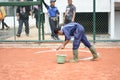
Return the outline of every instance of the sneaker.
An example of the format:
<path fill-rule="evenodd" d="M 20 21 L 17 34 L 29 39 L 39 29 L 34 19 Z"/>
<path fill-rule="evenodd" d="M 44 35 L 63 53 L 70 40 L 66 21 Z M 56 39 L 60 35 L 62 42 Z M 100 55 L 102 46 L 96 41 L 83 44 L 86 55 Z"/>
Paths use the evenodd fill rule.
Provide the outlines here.
<path fill-rule="evenodd" d="M 7 27 L 6 30 L 7 30 L 11 27 Z"/>
<path fill-rule="evenodd" d="M 15 35 L 18 37 L 20 37 L 20 34 Z"/>
<path fill-rule="evenodd" d="M 60 38 L 58 37 L 54 37 L 57 39 L 55 40 L 60 40 Z"/>
<path fill-rule="evenodd" d="M 51 36 L 52 39 L 55 40 L 56 40 L 56 37 L 55 36 Z"/>

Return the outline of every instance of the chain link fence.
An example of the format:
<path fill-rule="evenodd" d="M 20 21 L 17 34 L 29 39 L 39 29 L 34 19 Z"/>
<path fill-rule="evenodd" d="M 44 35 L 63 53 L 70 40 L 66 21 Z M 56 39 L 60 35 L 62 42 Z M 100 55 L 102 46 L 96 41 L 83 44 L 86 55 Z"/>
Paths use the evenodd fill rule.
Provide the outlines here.
<path fill-rule="evenodd" d="M 108 25 L 109 27 L 108 22 L 109 22 L 108 19 L 108 13 L 96 13 L 96 39 L 98 40 L 102 40 L 100 39 L 105 40 L 106 40 L 110 39 L 108 31 Z M 91 41 L 93 38 L 92 34 L 93 36 L 93 13 L 76 13 L 75 21 L 82 24 L 85 28 L 86 33 Z"/>
<path fill-rule="evenodd" d="M 26 41 L 34 42 L 38 42 L 42 41 L 47 42 L 53 41 L 54 43 L 54 40 L 52 40 L 50 34 L 51 34 L 48 20 L 48 16 L 47 13 L 43 13 L 41 12 L 42 10 L 42 5 L 40 8 L 40 13 L 38 12 L 40 14 L 39 16 L 40 18 L 38 20 L 39 23 L 37 23 L 38 25 L 38 29 L 36 26 L 36 18 L 35 20 L 34 15 L 33 13 L 33 17 L 29 16 L 29 36 L 26 35 L 26 29 L 24 24 L 22 28 L 22 32 L 20 36 L 21 37 L 16 36 L 16 35 L 18 31 L 19 21 L 17 19 L 16 14 L 16 10 L 18 6 L 15 3 L 12 3 L 16 5 L 12 5 L 12 6 L 8 3 L 7 2 L 5 6 L 6 8 L 6 12 L 10 14 L 6 16 L 4 20 L 4 21 L 9 27 L 9 29 L 8 29 L 4 26 L 5 27 L 2 31 L 2 24 L 1 22 L 0 29 L 1 29 L 0 32 L 0 41 L 2 42 L 6 41 L 7 42 L 11 41 L 15 42 L 18 41 L 28 42 Z M 113 40 L 110 38 L 109 31 L 109 13 L 105 12 L 97 12 L 96 15 L 96 31 L 95 35 L 96 41 L 99 40 L 105 41 L 109 40 Z M 86 33 L 89 40 L 93 41 L 93 14 L 92 12 L 82 13 L 77 13 L 79 12 L 76 13 L 75 22 L 81 23 L 85 28 Z M 28 5 L 31 7 L 31 11 L 33 11 L 33 6 L 37 4 L 41 5 L 39 4 L 41 3 L 32 3 L 31 1 L 30 5 L 28 2 L 30 1 L 26 2 L 25 3 L 25 4 L 20 4 L 21 5 L 26 5 L 26 4 Z M 64 38 L 63 36 L 60 36 L 60 41 L 65 39 Z M 0 5 L 2 5 L 1 3 Z"/>

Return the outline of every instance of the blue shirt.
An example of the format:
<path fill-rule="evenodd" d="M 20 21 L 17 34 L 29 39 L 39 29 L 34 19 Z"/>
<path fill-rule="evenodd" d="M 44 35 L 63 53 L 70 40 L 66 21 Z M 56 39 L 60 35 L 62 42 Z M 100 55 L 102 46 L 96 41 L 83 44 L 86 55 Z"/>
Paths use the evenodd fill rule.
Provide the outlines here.
<path fill-rule="evenodd" d="M 70 40 L 71 38 L 71 36 L 73 36 L 77 38 L 77 36 L 79 39 L 79 36 L 76 35 L 79 34 L 82 32 L 84 32 L 84 27 L 78 23 L 69 23 L 65 25 L 61 28 L 61 30 L 65 36 L 65 40 Z"/>
<path fill-rule="evenodd" d="M 48 11 L 49 16 L 52 17 L 56 17 L 57 15 L 58 13 L 59 15 L 59 12 L 56 6 L 51 7 L 53 6 L 49 6 L 43 1 L 44 4 Z"/>
<path fill-rule="evenodd" d="M 47 10 L 48 8 L 48 13 L 50 17 L 56 17 L 57 15 L 58 14 L 59 14 L 57 7 L 53 6 L 55 7 L 48 6 Z"/>

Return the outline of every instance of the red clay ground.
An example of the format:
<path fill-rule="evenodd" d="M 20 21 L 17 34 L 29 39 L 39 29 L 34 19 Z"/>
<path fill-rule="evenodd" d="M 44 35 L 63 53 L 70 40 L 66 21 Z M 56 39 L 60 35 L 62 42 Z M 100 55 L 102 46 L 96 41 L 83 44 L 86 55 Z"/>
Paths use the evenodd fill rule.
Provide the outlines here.
<path fill-rule="evenodd" d="M 0 80 L 120 80 L 120 61 L 119 63 L 120 57 L 120 48 L 97 48 L 97 50 L 100 54 L 100 58 L 96 61 L 85 60 L 81 60 L 77 63 L 71 63 L 67 62 L 64 64 L 57 64 L 56 59 L 56 53 L 62 53 L 67 54 L 67 60 L 71 59 L 72 57 L 72 53 L 71 49 L 64 49 L 69 51 L 59 52 L 54 52 L 56 51 L 51 52 L 35 53 L 49 50 L 53 50 L 49 48 L 0 48 Z M 90 50 L 83 48 L 78 49 L 82 51 L 80 51 L 79 56 L 81 58 L 85 58 L 90 56 L 92 55 L 88 52 L 85 52 Z"/>

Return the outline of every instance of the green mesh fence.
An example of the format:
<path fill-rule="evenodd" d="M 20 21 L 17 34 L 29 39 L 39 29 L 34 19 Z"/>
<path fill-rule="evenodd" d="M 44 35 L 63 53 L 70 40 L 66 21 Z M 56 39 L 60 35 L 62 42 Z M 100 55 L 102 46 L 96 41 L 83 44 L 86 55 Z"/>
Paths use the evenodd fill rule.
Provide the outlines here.
<path fill-rule="evenodd" d="M 25 2 L 21 4 L 20 2 L 19 4 L 19 1 L 14 2 L 10 1 L 11 2 L 4 2 L 0 3 L 0 5 L 4 5 L 6 7 L 7 15 L 5 19 L 5 21 L 10 28 L 7 31 L 6 28 L 4 30 L 0 30 L 0 42 L 10 42 L 8 41 L 17 42 L 17 41 L 28 42 L 58 42 L 64 40 L 64 37 L 60 36 L 60 39 L 62 40 L 56 41 L 51 39 L 50 34 L 51 33 L 46 33 L 46 31 L 47 31 L 45 27 L 49 28 L 48 24 L 46 27 L 45 23 L 48 23 L 49 24 L 45 18 L 47 13 L 43 13 L 42 10 L 43 10 L 42 6 L 38 6 L 40 7 L 39 10 L 39 24 L 38 22 L 39 27 L 37 29 L 36 26 L 35 22 L 36 24 L 35 18 L 31 18 L 31 16 L 29 16 L 29 21 L 30 33 L 29 38 L 27 35 L 26 37 L 25 30 L 25 26 L 23 25 L 22 33 L 20 37 L 18 37 L 16 36 L 18 29 L 18 22 L 16 18 L 16 10 L 17 6 L 26 5 L 27 5 L 31 6 L 31 10 L 33 10 L 33 6 L 36 5 L 41 5 L 40 1 L 36 2 L 29 1 L 25 1 Z M 95 39 L 96 41 L 94 42 L 101 41 L 120 41 L 120 40 L 115 40 L 115 39 L 113 40 L 111 39 L 108 31 L 109 29 L 109 13 L 104 12 L 100 13 L 96 13 L 95 19 L 96 17 L 95 25 L 96 23 L 96 27 L 95 31 L 96 30 L 94 34 L 95 34 Z M 75 22 L 81 23 L 85 28 L 86 33 L 89 40 L 93 41 L 93 25 L 94 17 L 93 19 L 93 14 L 92 12 L 90 13 L 76 13 Z M 2 28 L 2 25 L 0 25 L 0 28 Z"/>
<path fill-rule="evenodd" d="M 33 41 L 38 41 L 38 42 L 43 39 L 44 39 L 44 35 L 43 37 L 44 31 L 43 27 L 44 19 L 44 13 L 42 13 L 42 10 L 41 1 L 35 2 L 31 1 L 27 1 L 23 2 L 22 3 L 18 1 L 14 2 L 10 1 L 11 2 L 1 2 L 0 4 L 1 6 L 5 6 L 5 8 L 7 15 L 4 19 L 4 22 L 6 25 L 5 24 L 3 29 L 3 24 L 1 20 L 0 23 L 1 21 L 0 29 L 1 27 L 0 34 L 0 41 L 2 42 L 6 41 L 7 42 L 11 41 L 15 42 L 16 41 L 20 41 L 24 42 L 28 41 L 32 42 Z M 17 20 L 16 13 L 18 7 L 21 6 L 29 6 L 30 10 L 30 12 L 33 12 L 33 7 L 37 5 L 39 5 L 38 14 L 39 14 L 38 17 L 38 21 L 37 25 L 38 27 L 37 29 L 36 24 L 35 13 L 33 13 L 33 16 L 29 15 L 28 24 L 29 22 L 28 26 L 29 24 L 28 30 L 27 27 L 24 25 L 28 25 L 24 23 L 28 22 L 26 21 L 22 21 L 24 22 L 22 26 L 22 30 L 20 36 L 16 36 L 18 35 L 18 32 L 19 24 L 23 23 L 19 20 L 21 19 Z M 7 25 L 10 28 L 8 29 L 7 30 Z M 28 32 L 29 29 L 29 33 Z"/>
<path fill-rule="evenodd" d="M 105 39 L 108 40 L 106 39 L 110 39 L 108 33 L 108 25 L 109 27 L 108 22 L 108 13 L 96 13 L 96 33 L 94 33 L 98 36 L 96 36 L 97 40 L 101 40 L 102 37 L 103 41 Z M 86 34 L 89 35 L 88 38 L 89 36 L 92 41 L 93 37 L 92 39 L 93 35 L 92 37 L 93 33 L 93 13 L 76 13 L 75 21 L 82 24 L 85 28 Z M 104 39 L 103 38 L 104 36 Z"/>
<path fill-rule="evenodd" d="M 85 27 L 86 33 L 92 34 L 93 32 L 93 13 L 77 13 L 76 16 L 75 21 L 80 23 Z M 96 34 L 108 34 L 108 13 L 96 13 Z"/>

